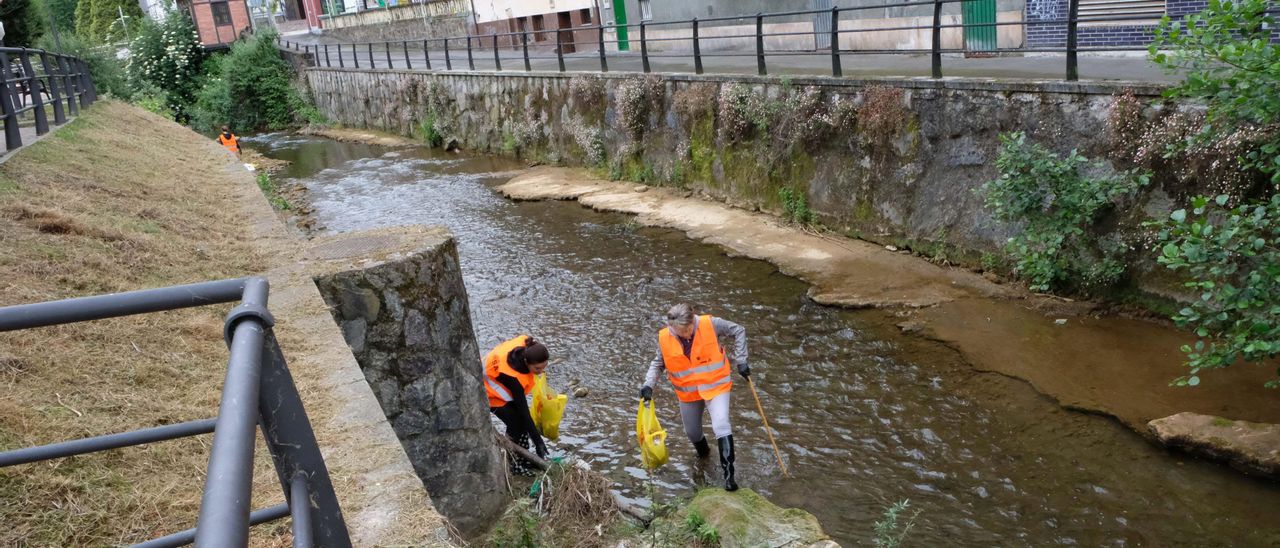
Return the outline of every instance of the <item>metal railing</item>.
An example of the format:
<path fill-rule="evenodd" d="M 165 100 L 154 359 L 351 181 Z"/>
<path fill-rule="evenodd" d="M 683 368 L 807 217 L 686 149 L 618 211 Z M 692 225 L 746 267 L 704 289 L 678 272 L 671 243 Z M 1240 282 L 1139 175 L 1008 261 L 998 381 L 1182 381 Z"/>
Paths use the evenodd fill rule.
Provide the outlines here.
<path fill-rule="evenodd" d="M 756 74 L 767 75 L 769 57 L 821 56 L 830 58 L 830 75 L 844 76 L 844 56 L 873 55 L 930 55 L 930 76 L 942 78 L 944 54 L 982 55 L 1041 53 L 1064 53 L 1063 77 L 1070 81 L 1079 79 L 1079 53 L 1146 51 L 1146 40 L 1129 37 L 1130 45 L 1079 45 L 1083 30 L 1102 33 L 1109 24 L 1148 29 L 1158 17 L 1149 11 L 1112 11 L 1080 15 L 1079 0 L 1069 0 L 1064 13 L 1028 19 L 964 23 L 958 6 L 973 0 L 910 0 L 903 2 L 823 9 L 616 25 L 601 25 L 396 41 L 305 44 L 278 38 L 279 47 L 306 54 L 315 66 L 347 68 L 379 68 L 433 70 L 462 68 L 475 71 L 479 62 L 485 70 L 503 71 L 503 62 L 522 62 L 524 71 L 531 71 L 534 60 L 556 60 L 556 70 L 566 72 L 566 58 L 578 62 L 578 70 L 608 72 L 610 57 L 618 58 L 623 51 L 639 44 L 640 72 L 652 72 L 651 59 L 673 58 L 692 61 L 694 73 L 703 74 L 705 58 L 754 58 Z M 920 15 L 899 17 L 901 25 L 859 27 L 857 22 L 875 19 L 852 17 L 862 11 L 891 9 L 895 13 L 918 9 Z M 855 48 L 860 37 L 898 37 L 910 42 L 927 32 L 927 47 L 889 48 Z M 1021 39 L 1000 38 L 1000 28 L 1021 27 Z M 565 53 L 585 47 L 595 49 L 589 56 Z M 987 36 L 984 44 L 966 46 L 970 41 L 984 41 L 969 34 Z M 813 30 L 794 30 L 797 22 L 810 24 Z M 769 28 L 778 22 L 791 24 L 779 30 Z M 704 34 L 712 28 L 730 33 Z M 504 50 L 519 51 L 518 56 L 504 55 Z M 800 42 L 809 42 L 813 47 L 793 47 Z M 638 39 L 623 38 L 638 31 Z M 592 60 L 593 66 L 583 66 L 582 60 Z M 955 12 L 943 15 L 950 4 Z M 928 24 L 909 24 L 924 19 Z"/>
<path fill-rule="evenodd" d="M 291 516 L 295 547 L 350 547 L 350 539 L 330 479 L 299 394 L 271 329 L 274 321 L 267 308 L 268 282 L 256 277 L 217 281 L 0 308 L 0 332 L 239 301 L 227 316 L 223 331 L 230 353 L 217 417 L 40 446 L 0 452 L 0 468 L 142 444 L 213 433 L 209 462 L 196 527 L 135 545 L 150 548 L 182 546 L 193 543 L 205 547 L 247 546 L 249 526 Z M 255 432 L 259 426 L 274 463 L 275 470 L 287 503 L 250 512 Z"/>
<path fill-rule="evenodd" d="M 96 101 L 96 90 L 87 65 L 83 60 L 72 56 L 36 49 L 0 47 L 0 113 L 3 117 L 6 148 L 9 152 L 23 146 L 20 128 L 21 118 L 28 114 L 33 117 L 36 134 L 41 136 L 51 130 L 46 106 L 52 106 L 54 126 L 65 124 L 69 116 L 77 116 L 80 108 L 87 107 Z"/>

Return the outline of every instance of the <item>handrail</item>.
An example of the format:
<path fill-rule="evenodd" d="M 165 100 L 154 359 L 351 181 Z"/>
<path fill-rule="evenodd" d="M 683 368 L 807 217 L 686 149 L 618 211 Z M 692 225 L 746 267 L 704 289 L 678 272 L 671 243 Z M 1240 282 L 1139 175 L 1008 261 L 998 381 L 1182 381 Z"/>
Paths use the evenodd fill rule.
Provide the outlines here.
<path fill-rule="evenodd" d="M 695 74 L 703 74 L 704 58 L 755 57 L 758 75 L 768 74 L 768 56 L 831 56 L 831 76 L 843 76 L 842 55 L 890 54 L 905 55 L 930 54 L 931 77 L 942 78 L 942 54 L 973 53 L 984 55 L 1042 53 L 1065 54 L 1064 80 L 1078 80 L 1078 52 L 1146 52 L 1147 39 L 1127 38 L 1118 45 L 1080 43 L 1090 24 L 1150 27 L 1154 16 L 1144 11 L 1080 15 L 1079 0 L 1069 0 L 1063 11 L 1011 21 L 953 22 L 944 16 L 944 7 L 974 0 L 910 0 L 899 3 L 886 2 L 846 7 L 628 23 L 617 25 L 604 23 L 572 27 L 382 41 L 304 44 L 277 37 L 280 48 L 302 53 L 313 66 L 334 67 L 330 46 L 336 46 L 337 68 L 425 70 L 439 70 L 431 61 L 443 57 L 444 70 L 455 71 L 450 46 L 466 43 L 467 70 L 475 70 L 476 59 L 501 72 L 504 59 L 521 61 L 525 71 L 532 71 L 532 61 L 556 61 L 555 70 L 566 72 L 565 60 L 599 56 L 598 72 L 609 72 L 608 56 L 633 55 L 638 48 L 641 72 L 651 72 L 651 58 L 691 58 Z M 885 27 L 841 28 L 841 14 L 892 8 L 898 13 L 917 7 L 921 13 L 896 17 L 904 24 Z M 920 47 L 889 49 L 857 48 L 854 40 L 840 40 L 844 37 L 928 31 Z M 1027 31 L 1042 29 L 1053 32 L 1052 37 L 1035 37 L 1026 31 L 1019 43 L 1005 46 L 996 30 L 1018 26 Z M 802 22 L 809 16 L 813 30 L 769 31 L 766 26 L 782 19 L 788 23 Z M 706 50 L 706 43 L 725 44 L 727 40 L 752 40 L 729 51 Z M 778 41 L 802 42 L 804 36 L 813 36 L 813 47 L 779 48 Z M 967 45 L 969 29 L 983 29 L 987 43 Z M 735 29 L 726 35 L 707 35 L 710 28 Z M 942 42 L 960 38 L 965 47 L 944 47 Z M 679 25 L 689 33 L 673 36 L 670 29 Z M 619 30 L 629 30 L 630 40 L 618 36 Z M 583 55 L 566 55 L 566 46 Z M 539 54 L 539 48 L 551 47 L 550 54 Z M 1270 8 L 1267 15 L 1280 14 L 1280 8 Z M 654 28 L 663 28 L 663 35 L 653 36 Z M 503 49 L 514 51 L 517 55 L 503 55 Z M 957 19 L 957 10 L 947 16 Z M 732 22 L 729 26 L 708 24 Z M 866 19 L 844 19 L 845 23 Z M 579 51 L 584 46 L 596 51 Z M 654 46 L 672 46 L 661 50 Z"/>
<path fill-rule="evenodd" d="M 138 546 L 180 546 L 193 543 L 203 546 L 247 546 L 250 526 L 292 515 L 295 546 L 351 547 L 350 540 L 330 478 L 300 397 L 272 331 L 274 321 L 267 307 L 269 285 L 265 278 L 248 277 L 0 308 L 0 332 L 240 301 L 224 320 L 224 337 L 230 351 L 217 418 L 207 419 L 0 452 L 0 468 L 71 456 L 212 433 L 213 439 L 196 528 L 148 541 Z M 250 513 L 255 434 L 260 429 L 266 441 L 287 503 Z"/>
<path fill-rule="evenodd" d="M 67 123 L 68 115 L 77 116 L 80 108 L 88 107 L 96 101 L 96 90 L 86 63 L 77 57 L 44 50 L 18 47 L 0 47 L 0 116 L 4 123 L 6 150 L 13 151 L 23 146 L 19 119 L 29 113 L 33 117 L 37 136 L 46 134 L 51 128 L 46 105 L 53 109 L 53 127 Z"/>

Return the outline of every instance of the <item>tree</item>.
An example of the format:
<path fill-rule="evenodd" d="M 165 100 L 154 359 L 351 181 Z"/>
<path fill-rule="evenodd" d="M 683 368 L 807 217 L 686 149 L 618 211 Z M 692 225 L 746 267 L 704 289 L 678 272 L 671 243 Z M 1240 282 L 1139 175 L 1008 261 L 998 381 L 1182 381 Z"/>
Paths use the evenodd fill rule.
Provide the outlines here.
<path fill-rule="evenodd" d="M 201 81 L 203 53 L 193 24 L 184 12 L 173 11 L 158 23 L 147 19 L 141 20 L 136 35 L 130 44 L 131 53 L 127 66 L 129 77 L 138 87 L 149 86 L 162 91 L 170 108 L 178 119 L 184 120 L 188 117 Z"/>
<path fill-rule="evenodd" d="M 127 39 L 131 33 L 135 33 L 145 19 L 137 0 L 80 0 L 75 10 L 76 20 L 76 32 L 87 39 L 100 43 L 109 43 Z M 123 13 L 124 20 L 120 21 Z"/>
<path fill-rule="evenodd" d="M 47 17 L 41 4 L 34 0 L 5 0 L 0 5 L 0 21 L 3 25 L 5 30 L 3 45 L 10 47 L 32 47 L 45 30 Z"/>
<path fill-rule="evenodd" d="M 43 0 L 46 9 L 51 16 L 52 21 L 60 33 L 68 33 L 75 32 L 75 21 L 76 13 L 79 4 L 79 0 Z M 87 3 L 89 0 L 83 0 Z"/>

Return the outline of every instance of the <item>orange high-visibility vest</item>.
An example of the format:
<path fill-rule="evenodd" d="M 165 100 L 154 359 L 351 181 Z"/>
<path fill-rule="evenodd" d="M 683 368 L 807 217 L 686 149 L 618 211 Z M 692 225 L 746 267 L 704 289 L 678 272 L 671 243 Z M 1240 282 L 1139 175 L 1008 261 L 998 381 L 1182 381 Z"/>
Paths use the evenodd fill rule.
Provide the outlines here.
<path fill-rule="evenodd" d="M 659 332 L 659 344 L 668 376 L 680 401 L 685 402 L 695 402 L 701 400 L 708 400 L 728 392 L 732 385 L 729 365 L 723 349 L 719 343 L 709 315 L 702 315 L 697 317 L 697 328 L 692 341 L 690 355 L 686 357 L 678 337 L 668 327 Z"/>
<path fill-rule="evenodd" d="M 535 376 L 532 372 L 526 373 L 521 373 L 515 370 L 509 363 L 507 359 L 508 354 L 516 348 L 526 346 L 527 341 L 530 337 L 526 335 L 521 335 L 502 343 L 489 352 L 485 359 L 485 386 L 491 408 L 502 407 L 513 400 L 513 396 L 508 389 L 497 380 L 500 374 L 505 374 L 514 378 L 519 381 L 526 395 L 531 391 L 535 381 Z"/>
<path fill-rule="evenodd" d="M 239 152 L 238 139 L 234 134 L 231 134 L 229 138 L 226 137 L 222 134 L 218 134 L 218 142 L 230 151 L 234 153 Z"/>

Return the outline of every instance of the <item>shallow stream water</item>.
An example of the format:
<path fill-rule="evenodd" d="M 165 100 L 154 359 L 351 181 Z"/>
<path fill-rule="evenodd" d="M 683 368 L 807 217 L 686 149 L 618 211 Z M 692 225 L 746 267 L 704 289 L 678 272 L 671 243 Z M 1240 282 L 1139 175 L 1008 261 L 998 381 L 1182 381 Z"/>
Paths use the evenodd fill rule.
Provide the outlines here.
<path fill-rule="evenodd" d="M 1018 379 L 974 371 L 946 346 L 899 333 L 892 312 L 843 310 L 816 305 L 805 298 L 806 286 L 763 262 L 729 257 L 718 247 L 695 242 L 672 230 L 638 227 L 630 217 L 591 211 L 571 202 L 511 202 L 492 190 L 520 166 L 505 160 L 410 148 L 395 149 L 272 133 L 245 141 L 269 156 L 293 161 L 282 177 L 296 179 L 308 188 L 320 231 L 343 232 L 399 224 L 443 224 L 456 235 L 476 331 L 482 351 L 515 334 L 528 333 L 547 342 L 553 353 L 549 380 L 563 391 L 577 378 L 590 394 L 572 399 L 553 452 L 580 456 L 615 481 L 630 500 L 645 505 L 691 494 L 696 486 L 719 477 L 714 457 L 703 470 L 680 429 L 675 397 L 664 380 L 656 394 L 661 420 L 670 434 L 671 463 L 651 476 L 641 468 L 634 440 L 637 389 L 655 349 L 662 311 L 681 299 L 747 327 L 754 378 L 792 477 L 782 478 L 748 389 L 737 381 L 732 398 L 740 484 L 760 491 L 777 504 L 808 509 L 842 545 L 870 545 L 873 526 L 889 503 L 906 499 L 916 520 L 907 545 L 1280 546 L 1280 486 L 1158 448 L 1110 419 L 1062 409 Z"/>

